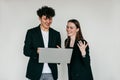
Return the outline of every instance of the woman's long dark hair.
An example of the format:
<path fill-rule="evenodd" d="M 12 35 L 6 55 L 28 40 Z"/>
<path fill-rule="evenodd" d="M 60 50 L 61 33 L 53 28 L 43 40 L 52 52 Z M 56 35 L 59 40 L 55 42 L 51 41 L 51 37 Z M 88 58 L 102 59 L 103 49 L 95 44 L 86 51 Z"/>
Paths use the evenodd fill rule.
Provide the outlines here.
<path fill-rule="evenodd" d="M 76 37 L 76 41 L 83 40 L 84 40 L 84 37 L 83 37 L 80 25 L 79 21 L 75 19 L 70 19 L 70 21 L 69 19 L 67 23 L 71 22 L 75 24 L 76 28 L 80 29 L 79 30 L 77 33 Z M 70 41 L 70 37 L 68 36 L 65 42 L 65 47 L 67 47 L 67 45 L 68 45 Z"/>

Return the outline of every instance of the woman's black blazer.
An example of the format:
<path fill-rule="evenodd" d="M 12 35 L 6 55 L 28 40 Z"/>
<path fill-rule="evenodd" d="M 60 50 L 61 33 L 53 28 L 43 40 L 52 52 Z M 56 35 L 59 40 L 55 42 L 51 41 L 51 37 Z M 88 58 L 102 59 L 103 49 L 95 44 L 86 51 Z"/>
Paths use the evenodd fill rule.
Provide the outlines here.
<path fill-rule="evenodd" d="M 82 57 L 81 53 L 77 44 L 79 42 L 75 41 L 75 43 L 73 49 L 71 60 L 70 64 L 68 64 L 68 70 L 69 76 L 69 80 L 93 80 L 93 77 L 90 64 L 89 48 L 87 45 L 86 52 L 86 57 Z M 66 47 L 66 48 L 70 48 L 70 41 L 69 41 L 67 46 Z M 66 44 L 66 41 L 65 42 Z"/>

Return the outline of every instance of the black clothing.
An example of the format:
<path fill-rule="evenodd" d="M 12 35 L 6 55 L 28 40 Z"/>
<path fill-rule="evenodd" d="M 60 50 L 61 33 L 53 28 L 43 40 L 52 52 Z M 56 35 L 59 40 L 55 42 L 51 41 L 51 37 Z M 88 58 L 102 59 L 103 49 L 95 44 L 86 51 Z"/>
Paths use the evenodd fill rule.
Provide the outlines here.
<path fill-rule="evenodd" d="M 71 61 L 69 65 L 68 63 L 68 70 L 69 76 L 69 80 L 93 80 L 92 71 L 91 70 L 90 63 L 89 48 L 87 45 L 86 52 L 86 56 L 84 57 L 82 57 L 81 53 L 77 44 L 77 41 L 75 41 L 72 54 Z M 66 45 L 66 48 L 71 48 L 70 45 L 70 41 L 68 41 L 68 45 Z M 67 41 L 68 40 L 65 40 L 65 44 Z"/>
<path fill-rule="evenodd" d="M 26 36 L 24 48 L 24 55 L 30 57 L 28 64 L 27 70 L 26 77 L 32 80 L 39 80 L 41 76 L 43 68 L 43 63 L 38 63 L 38 59 L 37 48 L 40 47 L 44 47 L 44 44 L 42 35 L 40 27 L 40 25 L 36 27 L 28 30 Z M 49 28 L 49 37 L 48 44 L 48 48 L 57 48 L 56 45 L 57 45 L 61 46 L 61 42 L 60 33 L 55 30 L 51 28 Z M 57 80 L 58 76 L 57 64 L 48 63 L 49 66 L 51 70 L 54 80 Z"/>

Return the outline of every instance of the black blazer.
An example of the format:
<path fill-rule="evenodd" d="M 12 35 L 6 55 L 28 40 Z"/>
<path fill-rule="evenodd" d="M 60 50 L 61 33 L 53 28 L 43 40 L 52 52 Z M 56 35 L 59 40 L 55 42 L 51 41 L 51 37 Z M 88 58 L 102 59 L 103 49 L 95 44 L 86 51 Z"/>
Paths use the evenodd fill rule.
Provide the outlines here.
<path fill-rule="evenodd" d="M 93 77 L 90 64 L 89 48 L 87 45 L 86 52 L 86 57 L 83 58 L 79 49 L 78 44 L 77 46 L 77 42 L 76 40 L 73 48 L 73 50 L 70 64 L 68 64 L 68 70 L 69 76 L 69 80 L 93 80 Z M 66 48 L 70 48 L 70 41 L 69 41 L 67 46 L 66 47 Z M 66 41 L 65 42 L 66 44 Z"/>
<path fill-rule="evenodd" d="M 40 26 L 40 25 L 36 27 L 28 30 L 26 35 L 24 49 L 24 55 L 30 57 L 27 68 L 26 77 L 32 80 L 39 80 L 41 76 L 43 67 L 43 63 L 38 63 L 38 58 L 37 49 L 38 47 L 42 47 L 44 48 L 43 38 L 41 33 Z M 51 48 L 57 48 L 56 45 L 62 46 L 61 45 L 61 40 L 60 33 L 55 30 L 51 28 L 49 30 L 49 38 L 48 47 Z M 52 73 L 54 80 L 57 80 L 58 76 L 57 64 L 49 63 L 48 64 L 49 66 L 52 72 Z"/>

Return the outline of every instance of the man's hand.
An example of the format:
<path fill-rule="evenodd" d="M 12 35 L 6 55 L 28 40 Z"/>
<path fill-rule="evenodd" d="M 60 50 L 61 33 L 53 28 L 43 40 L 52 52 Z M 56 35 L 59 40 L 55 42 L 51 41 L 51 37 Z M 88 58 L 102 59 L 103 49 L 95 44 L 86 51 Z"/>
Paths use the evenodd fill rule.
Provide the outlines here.
<path fill-rule="evenodd" d="M 40 48 L 37 48 L 37 52 L 39 55 L 40 51 Z"/>

